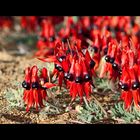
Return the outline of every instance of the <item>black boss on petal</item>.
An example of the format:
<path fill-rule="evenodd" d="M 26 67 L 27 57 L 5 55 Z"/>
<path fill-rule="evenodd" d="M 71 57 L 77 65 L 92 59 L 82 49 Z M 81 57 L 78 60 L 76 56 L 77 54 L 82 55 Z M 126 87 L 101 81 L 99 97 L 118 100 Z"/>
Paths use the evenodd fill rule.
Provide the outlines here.
<path fill-rule="evenodd" d="M 22 87 L 26 89 L 27 90 L 31 89 L 30 88 L 30 84 L 25 81 L 22 82 Z"/>
<path fill-rule="evenodd" d="M 98 52 L 98 47 L 94 46 L 93 49 L 95 54 L 96 53 Z"/>
<path fill-rule="evenodd" d="M 95 64 L 96 63 L 92 60 L 91 59 L 89 66 L 91 67 L 89 68 L 94 68 Z"/>
<path fill-rule="evenodd" d="M 63 71 L 63 68 L 59 66 L 58 69 L 59 72 Z"/>
<path fill-rule="evenodd" d="M 125 91 L 128 91 L 129 87 L 128 88 L 128 84 L 124 83 L 121 85 L 121 89 Z"/>
<path fill-rule="evenodd" d="M 84 81 L 86 82 L 91 80 L 91 76 L 88 74 L 87 73 L 84 77 Z"/>
<path fill-rule="evenodd" d="M 78 77 L 76 77 L 75 80 L 76 83 L 82 83 L 82 77 L 80 76 Z"/>
<path fill-rule="evenodd" d="M 39 88 L 39 83 L 37 82 L 33 82 L 32 84 L 32 88 Z"/>
<path fill-rule="evenodd" d="M 62 42 L 66 43 L 67 41 L 67 39 L 66 38 L 62 38 Z"/>
<path fill-rule="evenodd" d="M 140 87 L 138 86 L 140 86 L 138 81 L 134 82 L 132 84 L 132 89 L 135 90 L 138 88 Z"/>
<path fill-rule="evenodd" d="M 53 36 L 52 35 L 49 39 L 50 42 L 54 42 L 55 41 L 55 37 Z"/>
<path fill-rule="evenodd" d="M 118 85 L 120 89 L 121 87 L 123 83 L 122 83 L 123 82 L 119 81 Z"/>
<path fill-rule="evenodd" d="M 60 65 L 55 64 L 55 68 L 58 69 L 58 66 Z"/>
<path fill-rule="evenodd" d="M 73 79 L 73 74 L 69 73 L 68 72 L 66 79 L 70 80 L 68 81 L 73 81 L 74 77 Z"/>
<path fill-rule="evenodd" d="M 65 58 L 66 60 L 66 56 L 60 56 L 58 59 L 59 62 L 62 62 Z"/>
<path fill-rule="evenodd" d="M 105 60 L 106 62 L 110 62 L 110 56 L 106 55 L 108 56 L 105 56 Z"/>
<path fill-rule="evenodd" d="M 112 56 L 110 59 L 110 63 L 113 64 L 115 60 Z"/>
<path fill-rule="evenodd" d="M 66 71 L 64 74 L 64 78 L 68 79 L 67 78 L 68 74 Z"/>
<path fill-rule="evenodd" d="M 114 70 L 118 70 L 118 64 L 114 63 L 113 62 L 112 67 Z"/>
<path fill-rule="evenodd" d="M 59 72 L 63 71 L 63 68 L 57 64 L 55 64 L 55 68 L 59 71 L 61 71 Z"/>

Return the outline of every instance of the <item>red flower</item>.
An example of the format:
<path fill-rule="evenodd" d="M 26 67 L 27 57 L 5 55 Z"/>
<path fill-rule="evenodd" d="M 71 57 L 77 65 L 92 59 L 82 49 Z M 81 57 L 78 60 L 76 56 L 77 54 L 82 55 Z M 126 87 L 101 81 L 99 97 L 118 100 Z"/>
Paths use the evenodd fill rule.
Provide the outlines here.
<path fill-rule="evenodd" d="M 21 16 L 21 26 L 23 29 L 27 29 L 29 31 L 36 31 L 37 23 L 37 17 L 35 16 L 28 16 L 30 17 L 25 16 Z"/>
<path fill-rule="evenodd" d="M 46 89 L 50 88 L 56 85 L 51 83 L 50 83 L 47 81 L 48 77 L 47 73 L 47 69 L 45 68 L 42 69 L 41 74 L 42 75 L 38 76 L 38 70 L 37 66 L 33 66 L 32 68 L 26 68 L 25 73 L 25 79 L 23 83 L 22 84 L 23 88 L 25 88 L 24 92 L 24 96 L 23 98 L 25 102 L 25 104 L 27 104 L 26 112 L 27 110 L 27 113 L 30 109 L 30 108 L 35 106 L 37 111 L 38 111 L 38 107 L 44 107 L 43 102 L 43 100 L 47 100 L 47 94 Z"/>
<path fill-rule="evenodd" d="M 124 100 L 125 104 L 125 108 L 128 109 L 129 109 L 132 103 L 133 100 L 134 102 L 134 106 L 139 109 L 140 109 L 139 102 L 140 104 L 140 88 L 139 88 L 140 86 L 139 81 L 140 83 L 139 74 L 139 65 L 136 64 L 135 56 L 133 51 L 132 50 L 127 48 L 128 50 L 124 53 L 127 53 L 123 56 L 127 56 L 123 58 L 128 61 L 121 61 L 124 63 L 122 63 L 123 65 L 122 70 L 122 74 L 120 80 L 120 84 L 119 82 L 120 87 L 122 90 L 121 98 Z"/>

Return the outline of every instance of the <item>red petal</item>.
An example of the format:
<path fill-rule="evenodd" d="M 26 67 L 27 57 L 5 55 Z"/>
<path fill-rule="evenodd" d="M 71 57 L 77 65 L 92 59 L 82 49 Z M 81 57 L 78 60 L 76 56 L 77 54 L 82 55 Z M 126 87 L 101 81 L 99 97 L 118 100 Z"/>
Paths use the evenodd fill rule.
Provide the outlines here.
<path fill-rule="evenodd" d="M 75 100 L 76 97 L 78 92 L 77 89 L 76 83 L 72 82 L 72 87 L 73 85 L 72 90 L 72 101 Z"/>
<path fill-rule="evenodd" d="M 31 107 L 33 104 L 33 94 L 31 89 L 29 92 L 29 97 L 27 106 L 26 111 L 28 112 Z"/>
<path fill-rule="evenodd" d="M 134 101 L 135 106 L 138 107 L 139 99 L 139 95 L 140 97 L 139 92 L 139 90 L 133 90 L 132 93 Z"/>
<path fill-rule="evenodd" d="M 75 59 L 73 59 L 72 62 L 69 73 L 74 74 L 75 61 Z"/>
<path fill-rule="evenodd" d="M 83 88 L 82 84 L 77 84 L 77 88 L 80 98 L 80 102 L 82 102 L 83 96 Z"/>
<path fill-rule="evenodd" d="M 58 83 L 61 89 L 63 78 L 64 78 L 64 74 L 61 72 L 60 71 L 58 79 Z"/>
<path fill-rule="evenodd" d="M 48 77 L 48 73 L 46 68 L 44 66 L 41 71 L 41 76 L 39 76 L 45 79 L 49 78 Z"/>
<path fill-rule="evenodd" d="M 52 83 L 47 82 L 42 86 L 48 89 L 53 87 L 57 85 Z"/>
<path fill-rule="evenodd" d="M 86 50 L 85 57 L 87 62 L 89 63 L 91 60 L 90 54 L 89 54 L 88 50 Z"/>
<path fill-rule="evenodd" d="M 30 91 L 28 90 L 24 90 L 24 94 L 23 99 L 26 104 L 28 101 L 29 96 L 30 92 L 29 94 Z"/>
<path fill-rule="evenodd" d="M 56 62 L 57 61 L 56 56 L 50 56 L 52 57 L 44 58 L 36 58 L 38 59 L 45 62 Z"/>
<path fill-rule="evenodd" d="M 75 76 L 77 77 L 81 76 L 82 72 L 82 67 L 77 61 L 75 64 Z"/>
<path fill-rule="evenodd" d="M 135 82 L 137 80 L 136 77 L 134 69 L 131 67 L 132 68 L 128 68 L 129 75 L 131 79 L 131 83 Z"/>
<path fill-rule="evenodd" d="M 40 106 L 40 107 L 44 107 L 43 103 L 44 95 L 44 90 L 38 90 L 38 102 Z"/>
<path fill-rule="evenodd" d="M 132 101 L 132 95 L 131 91 L 126 91 L 125 94 L 126 92 L 124 101 L 125 103 L 125 108 L 128 109 L 130 108 Z"/>
<path fill-rule="evenodd" d="M 89 82 L 86 82 L 84 85 L 84 91 L 86 95 L 87 99 L 89 99 L 89 94 L 91 94 L 91 86 Z"/>
<path fill-rule="evenodd" d="M 30 67 L 27 67 L 25 70 L 25 81 L 29 83 L 30 83 L 31 77 L 31 72 Z"/>
<path fill-rule="evenodd" d="M 38 110 L 38 103 L 39 105 L 38 95 L 38 93 L 39 95 L 38 90 L 34 89 L 33 91 L 33 95 L 36 108 L 37 112 Z"/>
<path fill-rule="evenodd" d="M 38 72 L 38 68 L 35 64 L 31 69 L 31 73 L 32 75 L 31 80 L 32 82 L 36 82 L 38 78 L 38 74 L 37 76 Z"/>
<path fill-rule="evenodd" d="M 69 65 L 68 61 L 64 60 L 63 62 L 62 60 L 62 66 L 65 72 L 68 72 L 69 70 Z"/>

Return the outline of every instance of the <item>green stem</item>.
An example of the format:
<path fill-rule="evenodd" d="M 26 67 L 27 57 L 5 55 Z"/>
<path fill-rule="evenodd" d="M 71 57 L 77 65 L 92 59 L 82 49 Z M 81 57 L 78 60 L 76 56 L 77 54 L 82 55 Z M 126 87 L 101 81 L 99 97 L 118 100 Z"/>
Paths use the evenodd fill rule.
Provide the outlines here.
<path fill-rule="evenodd" d="M 101 105 L 99 101 L 93 96 L 93 98 L 97 104 L 101 109 L 102 111 L 105 115 L 105 117 L 108 117 L 107 113 Z"/>
<path fill-rule="evenodd" d="M 91 109 L 88 103 L 86 98 L 84 96 L 83 99 L 88 109 Z"/>

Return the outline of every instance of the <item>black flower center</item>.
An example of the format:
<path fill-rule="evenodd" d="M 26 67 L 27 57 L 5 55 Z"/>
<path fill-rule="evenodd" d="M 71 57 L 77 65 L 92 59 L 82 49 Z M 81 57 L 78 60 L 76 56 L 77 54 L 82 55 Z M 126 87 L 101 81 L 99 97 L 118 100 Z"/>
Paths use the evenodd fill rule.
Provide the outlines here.
<path fill-rule="evenodd" d="M 37 88 L 38 90 L 39 86 L 39 83 L 37 82 L 33 82 L 32 84 L 32 88 Z"/>
<path fill-rule="evenodd" d="M 110 59 L 110 63 L 113 64 L 115 60 L 112 56 Z"/>
<path fill-rule="evenodd" d="M 53 36 L 52 35 L 49 39 L 50 42 L 54 42 L 55 41 L 55 37 Z"/>
<path fill-rule="evenodd" d="M 118 70 L 118 64 L 114 63 L 113 62 L 112 67 L 114 70 Z"/>
<path fill-rule="evenodd" d="M 58 59 L 59 62 L 62 62 L 65 58 L 66 60 L 66 56 L 60 56 Z"/>
<path fill-rule="evenodd" d="M 26 89 L 26 90 L 30 90 L 30 84 L 25 81 L 22 82 L 22 87 Z"/>
<path fill-rule="evenodd" d="M 74 77 L 73 79 L 73 74 L 69 73 L 68 73 L 66 77 L 66 79 L 70 80 L 68 81 L 73 81 Z"/>
<path fill-rule="evenodd" d="M 105 56 L 105 60 L 106 62 L 110 62 L 110 56 L 106 55 L 108 56 Z"/>
<path fill-rule="evenodd" d="M 86 82 L 91 80 L 91 76 L 88 74 L 87 73 L 84 77 L 84 81 Z"/>
<path fill-rule="evenodd" d="M 140 87 L 138 86 L 140 86 L 138 81 L 134 82 L 132 84 L 132 89 L 135 90 L 138 88 Z"/>
<path fill-rule="evenodd" d="M 65 38 L 62 38 L 62 42 L 66 43 L 67 42 L 67 38 L 63 37 Z"/>
<path fill-rule="evenodd" d="M 75 82 L 78 83 L 82 83 L 82 78 L 83 77 L 79 76 L 75 78 Z"/>
<path fill-rule="evenodd" d="M 98 52 L 98 47 L 94 46 L 93 49 L 95 54 L 96 53 Z"/>
<path fill-rule="evenodd" d="M 118 84 L 119 88 L 121 88 L 122 84 L 122 82 L 120 80 Z"/>
<path fill-rule="evenodd" d="M 125 91 L 128 91 L 129 87 L 128 88 L 128 84 L 124 83 L 121 85 L 121 89 Z"/>
<path fill-rule="evenodd" d="M 91 60 L 89 65 L 91 69 L 94 68 L 95 64 L 96 63 L 92 60 Z"/>
<path fill-rule="evenodd" d="M 60 65 L 56 64 L 55 63 L 55 67 L 59 72 L 63 71 L 63 69 Z"/>

